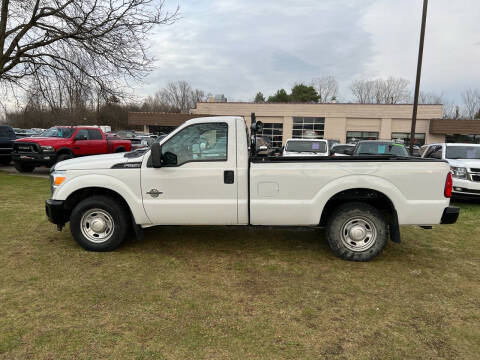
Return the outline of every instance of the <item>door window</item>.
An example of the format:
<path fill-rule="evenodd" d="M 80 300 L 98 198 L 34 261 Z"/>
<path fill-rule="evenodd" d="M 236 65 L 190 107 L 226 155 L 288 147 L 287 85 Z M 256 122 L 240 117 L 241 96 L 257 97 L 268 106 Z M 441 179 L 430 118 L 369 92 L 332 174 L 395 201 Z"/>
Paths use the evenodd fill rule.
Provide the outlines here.
<path fill-rule="evenodd" d="M 88 129 L 88 133 L 90 141 L 91 140 L 103 140 L 102 136 L 99 130 L 93 129 Z"/>
<path fill-rule="evenodd" d="M 181 165 L 188 162 L 197 161 L 227 161 L 227 145 L 228 125 L 225 123 L 204 123 L 189 126 L 185 128 L 162 145 L 162 154 L 171 153 L 177 156 L 177 166 Z"/>
<path fill-rule="evenodd" d="M 76 139 L 88 140 L 89 139 L 89 135 L 88 130 L 84 129 L 81 129 L 76 133 L 75 138 Z"/>
<path fill-rule="evenodd" d="M 430 146 L 427 150 L 424 157 L 427 158 L 432 158 L 441 159 L 442 157 L 442 146 L 440 145 L 432 145 L 434 146 Z"/>

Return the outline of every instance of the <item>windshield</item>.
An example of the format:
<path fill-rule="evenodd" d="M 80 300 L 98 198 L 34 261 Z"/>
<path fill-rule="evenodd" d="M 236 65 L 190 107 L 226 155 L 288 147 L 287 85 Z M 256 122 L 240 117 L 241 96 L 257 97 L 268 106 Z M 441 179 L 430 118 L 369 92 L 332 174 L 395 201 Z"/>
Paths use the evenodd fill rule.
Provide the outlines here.
<path fill-rule="evenodd" d="M 404 146 L 400 144 L 396 144 L 388 142 L 366 142 L 364 143 L 359 143 L 357 148 L 355 152 L 356 155 L 389 155 L 404 156 L 408 156 L 408 152 Z"/>
<path fill-rule="evenodd" d="M 446 158 L 449 159 L 480 159 L 480 146 L 447 146 L 446 149 Z"/>
<path fill-rule="evenodd" d="M 70 138 L 72 135 L 75 129 L 74 128 L 64 127 L 52 127 L 45 131 L 40 135 L 43 137 L 53 137 L 66 138 Z"/>
<path fill-rule="evenodd" d="M 286 147 L 286 151 L 293 152 L 304 152 L 323 153 L 327 152 L 327 145 L 326 141 L 288 141 Z"/>

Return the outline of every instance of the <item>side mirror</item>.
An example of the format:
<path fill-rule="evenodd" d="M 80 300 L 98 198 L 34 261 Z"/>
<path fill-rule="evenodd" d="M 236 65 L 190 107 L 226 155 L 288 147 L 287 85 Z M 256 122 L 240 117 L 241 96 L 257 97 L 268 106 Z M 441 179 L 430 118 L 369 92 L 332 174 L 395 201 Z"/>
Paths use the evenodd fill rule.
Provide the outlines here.
<path fill-rule="evenodd" d="M 161 147 L 159 143 L 153 143 L 151 147 L 151 151 L 152 165 L 153 168 L 161 168 L 162 166 L 162 154 Z"/>
<path fill-rule="evenodd" d="M 354 148 L 349 148 L 344 150 L 344 154 L 347 155 L 352 156 L 354 152 Z"/>

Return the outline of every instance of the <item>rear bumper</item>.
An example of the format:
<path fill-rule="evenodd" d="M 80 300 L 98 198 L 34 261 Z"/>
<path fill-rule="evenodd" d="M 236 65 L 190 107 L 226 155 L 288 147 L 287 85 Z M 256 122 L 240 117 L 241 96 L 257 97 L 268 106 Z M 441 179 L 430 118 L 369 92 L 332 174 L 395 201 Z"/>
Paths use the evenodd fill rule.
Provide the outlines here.
<path fill-rule="evenodd" d="M 49 221 L 55 224 L 62 226 L 69 221 L 69 213 L 65 210 L 64 201 L 62 200 L 56 200 L 50 199 L 45 201 L 45 206 L 46 214 Z"/>
<path fill-rule="evenodd" d="M 50 166 L 54 164 L 56 159 L 56 155 L 53 151 L 53 153 L 21 153 L 13 152 L 12 155 L 12 160 L 14 161 L 34 163 L 40 165 L 45 165 Z"/>
<path fill-rule="evenodd" d="M 446 208 L 445 207 L 441 220 L 441 224 L 455 224 L 459 216 L 460 210 L 460 208 L 451 206 L 450 206 Z"/>

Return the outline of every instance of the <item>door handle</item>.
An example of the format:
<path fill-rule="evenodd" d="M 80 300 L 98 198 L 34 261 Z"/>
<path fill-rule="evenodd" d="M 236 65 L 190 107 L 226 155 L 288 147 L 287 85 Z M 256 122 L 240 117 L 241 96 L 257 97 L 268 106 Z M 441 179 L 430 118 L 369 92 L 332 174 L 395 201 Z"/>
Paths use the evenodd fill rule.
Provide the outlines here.
<path fill-rule="evenodd" d="M 230 170 L 226 170 L 225 172 L 224 170 L 224 183 L 227 184 L 233 184 L 234 182 L 234 171 Z"/>

